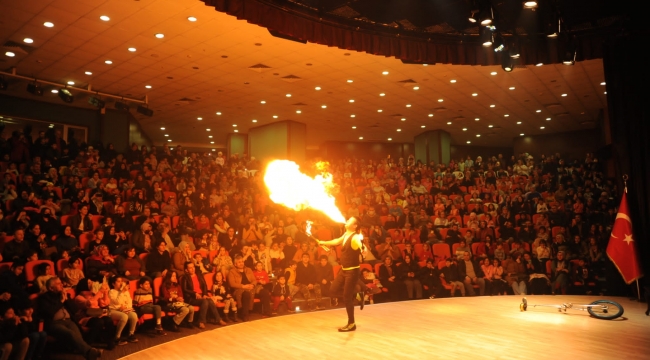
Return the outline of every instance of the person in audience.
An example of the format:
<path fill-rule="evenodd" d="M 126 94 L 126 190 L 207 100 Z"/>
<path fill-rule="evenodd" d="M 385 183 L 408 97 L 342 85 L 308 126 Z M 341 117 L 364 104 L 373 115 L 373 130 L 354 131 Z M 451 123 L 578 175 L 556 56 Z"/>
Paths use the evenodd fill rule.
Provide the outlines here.
<path fill-rule="evenodd" d="M 48 280 L 54 276 L 54 273 L 52 267 L 49 263 L 39 263 L 34 269 L 34 274 L 36 275 L 36 279 L 34 280 L 34 284 L 41 294 L 47 291 L 46 284 Z"/>
<path fill-rule="evenodd" d="M 222 320 L 214 302 L 213 302 L 203 275 L 197 273 L 193 262 L 189 261 L 184 264 L 185 272 L 180 281 L 183 294 L 183 298 L 188 304 L 199 307 L 198 319 L 199 323 L 198 327 L 204 330 L 208 314 L 213 318 L 213 323 L 223 326 L 227 323 Z"/>
<path fill-rule="evenodd" d="M 107 344 L 107 348 L 111 350 L 117 345 L 115 337 L 116 329 L 112 319 L 108 314 L 107 308 L 110 304 L 109 291 L 109 287 L 107 282 L 95 282 L 90 279 L 84 279 L 80 280 L 76 290 L 77 296 L 73 299 L 78 311 L 73 316 L 75 321 L 78 325 L 89 329 L 87 336 L 88 341 L 92 343 L 99 342 L 103 342 Z M 128 343 L 120 338 L 119 345 L 125 345 Z"/>
<path fill-rule="evenodd" d="M 2 254 L 4 261 L 12 262 L 13 261 L 25 258 L 30 248 L 28 243 L 24 241 L 25 237 L 24 230 L 21 228 L 19 228 L 14 231 L 13 240 L 10 241 L 4 244 L 4 248 Z"/>
<path fill-rule="evenodd" d="M 174 312 L 175 314 L 172 319 L 171 330 L 175 332 L 179 332 L 179 327 L 185 319 L 187 319 L 186 323 L 188 328 L 193 328 L 194 314 L 194 307 L 184 301 L 182 289 L 179 283 L 179 278 L 178 274 L 175 270 L 171 270 L 166 273 L 160 289 L 160 295 L 158 298 L 158 303 L 165 312 Z"/>
<path fill-rule="evenodd" d="M 522 255 L 519 253 L 515 253 L 508 258 L 505 262 L 504 271 L 506 274 L 506 280 L 508 284 L 512 289 L 515 295 L 526 295 L 527 289 L 526 281 L 528 277 L 525 265 L 522 260 Z"/>
<path fill-rule="evenodd" d="M 322 297 L 320 284 L 317 280 L 317 275 L 315 267 L 310 262 L 310 258 L 309 254 L 305 252 L 302 256 L 301 262 L 297 264 L 296 273 L 296 282 L 295 284 L 301 294 L 307 303 L 307 307 L 318 310 L 325 309 L 320 304 Z"/>
<path fill-rule="evenodd" d="M 384 242 L 384 244 L 380 244 L 379 247 L 378 254 L 380 258 L 385 259 L 386 256 L 391 257 L 392 260 L 396 260 L 401 259 L 401 252 L 398 246 L 393 243 L 393 239 L 389 236 L 387 236 Z"/>
<path fill-rule="evenodd" d="M 400 280 L 403 282 L 406 288 L 407 295 L 409 300 L 416 299 L 422 299 L 422 284 L 417 276 L 416 276 L 419 272 L 419 268 L 416 261 L 414 261 L 411 255 L 405 253 L 403 258 L 403 262 L 399 265 L 398 270 Z"/>
<path fill-rule="evenodd" d="M 284 275 L 280 275 L 278 278 L 276 283 L 273 288 L 272 297 L 273 304 L 272 311 L 271 315 L 277 315 L 277 311 L 281 303 L 284 302 L 287 307 L 287 312 L 291 313 L 295 313 L 294 307 L 292 305 L 292 299 L 290 293 L 289 287 L 286 283 L 286 278 Z"/>
<path fill-rule="evenodd" d="M 154 250 L 146 256 L 146 263 L 147 275 L 153 279 L 160 277 L 165 277 L 168 271 L 171 269 L 172 265 L 171 257 L 169 253 L 166 249 L 168 244 L 163 240 L 159 240 L 158 242 L 154 244 Z"/>
<path fill-rule="evenodd" d="M 175 251 L 172 256 L 172 268 L 179 273 L 183 273 L 185 270 L 185 264 L 188 262 L 193 262 L 192 253 L 190 247 L 189 242 L 185 241 L 181 241 Z"/>
<path fill-rule="evenodd" d="M 259 298 L 262 305 L 262 316 L 271 316 L 270 295 L 268 291 L 262 288 L 255 293 L 257 282 L 252 270 L 244 266 L 244 259 L 239 255 L 234 258 L 234 268 L 229 271 L 227 278 L 228 282 L 233 291 L 233 296 L 238 305 L 238 307 L 241 311 L 241 316 L 243 321 L 249 321 L 249 313 L 253 308 L 253 301 L 256 296 Z"/>
<path fill-rule="evenodd" d="M 485 276 L 479 263 L 471 258 L 471 252 L 465 251 L 462 259 L 458 261 L 458 270 L 459 276 L 465 287 L 466 293 L 470 296 L 475 296 L 473 285 L 479 285 L 479 295 L 482 296 L 485 294 Z"/>
<path fill-rule="evenodd" d="M 450 296 L 454 298 L 456 290 L 460 290 L 461 296 L 465 297 L 465 288 L 464 283 L 460 281 L 461 279 L 458 270 L 457 266 L 452 258 L 447 258 L 445 261 L 445 267 L 443 267 L 440 273 L 441 282 L 443 281 L 447 283 L 450 287 Z"/>
<path fill-rule="evenodd" d="M 115 339 L 116 343 L 120 344 L 125 343 L 122 340 L 122 332 L 128 324 L 128 336 L 125 336 L 123 340 L 133 343 L 139 341 L 135 335 L 135 331 L 138 321 L 138 317 L 133 307 L 133 301 L 130 294 L 129 287 L 129 281 L 120 275 L 109 278 L 108 283 L 111 289 L 108 294 L 110 300 L 109 304 L 110 316 L 117 324 Z"/>
<path fill-rule="evenodd" d="M 13 354 L 13 359 L 25 360 L 30 346 L 30 340 L 28 336 L 28 329 L 27 327 L 16 314 L 11 306 L 4 306 L 0 305 L 0 345 L 4 346 L 0 348 L 3 352 L 1 356 L 2 359 L 8 359 Z"/>
<path fill-rule="evenodd" d="M 162 326 L 162 309 L 160 305 L 156 304 L 155 305 L 152 287 L 152 280 L 144 275 L 138 281 L 138 288 L 134 293 L 133 303 L 137 313 L 141 316 L 144 314 L 153 314 L 155 323 L 155 330 L 158 335 L 166 335 Z"/>
<path fill-rule="evenodd" d="M 213 286 L 212 291 L 214 304 L 223 303 L 224 307 L 223 306 L 224 317 L 227 322 L 238 322 L 240 321 L 237 315 L 237 304 L 232 295 L 232 291 L 222 272 L 216 272 L 214 275 Z M 229 312 L 231 315 L 229 318 Z"/>
<path fill-rule="evenodd" d="M 71 300 L 67 299 L 64 291 L 63 284 L 58 277 L 51 277 L 46 284 L 48 291 L 38 296 L 38 316 L 44 320 L 47 333 L 66 346 L 70 347 L 75 351 L 81 354 L 88 360 L 95 360 L 101 357 L 102 351 L 91 346 L 85 342 L 78 327 L 71 318 L 73 304 Z"/>
<path fill-rule="evenodd" d="M 555 260 L 553 260 L 551 265 L 552 277 L 552 294 L 554 294 L 559 290 L 565 296 L 569 283 L 570 277 L 570 270 L 571 266 L 569 261 L 565 259 L 565 254 L 563 251 L 559 251 Z"/>
<path fill-rule="evenodd" d="M 129 246 L 122 255 L 118 256 L 116 260 L 116 265 L 118 274 L 125 277 L 129 280 L 137 280 L 146 275 L 146 270 L 145 265 L 141 258 L 137 256 L 135 247 Z"/>
<path fill-rule="evenodd" d="M 398 270 L 397 266 L 393 262 L 393 258 L 390 256 L 384 256 L 384 263 L 380 266 L 379 271 L 379 279 L 383 286 L 388 290 L 388 294 L 393 302 L 399 300 L 400 294 L 400 287 L 398 284 Z"/>

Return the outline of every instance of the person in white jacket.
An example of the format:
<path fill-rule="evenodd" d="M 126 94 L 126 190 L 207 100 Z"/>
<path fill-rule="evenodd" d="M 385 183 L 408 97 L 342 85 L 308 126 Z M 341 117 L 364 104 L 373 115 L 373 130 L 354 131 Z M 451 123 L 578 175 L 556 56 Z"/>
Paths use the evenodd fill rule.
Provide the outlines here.
<path fill-rule="evenodd" d="M 116 340 L 116 344 L 120 345 L 124 345 L 128 342 L 137 342 L 138 340 L 134 334 L 137 325 L 138 317 L 133 307 L 133 302 L 129 290 L 129 281 L 120 276 L 116 276 L 109 279 L 109 284 L 111 288 L 109 292 L 109 297 L 110 301 L 109 306 L 110 311 L 109 314 L 114 321 L 117 321 Z M 122 332 L 128 322 L 129 328 L 129 333 L 126 340 L 122 339 Z"/>

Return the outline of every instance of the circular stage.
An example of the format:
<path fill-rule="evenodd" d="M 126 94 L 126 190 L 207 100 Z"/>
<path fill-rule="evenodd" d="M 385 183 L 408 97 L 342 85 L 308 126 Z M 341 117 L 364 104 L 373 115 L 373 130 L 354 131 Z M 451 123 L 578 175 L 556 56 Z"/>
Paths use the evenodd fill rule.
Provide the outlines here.
<path fill-rule="evenodd" d="M 562 314 L 553 308 L 532 308 L 531 304 L 560 304 L 567 301 L 576 304 L 588 304 L 595 300 L 608 298 L 596 296 L 528 296 L 529 307 L 527 312 L 519 312 L 521 298 L 517 296 L 497 296 L 436 299 L 367 305 L 362 312 L 356 307 L 357 332 L 337 333 L 337 327 L 345 325 L 346 320 L 345 309 L 339 308 L 330 310 L 300 313 L 237 324 L 178 339 L 132 354 L 124 359 L 142 360 L 203 359 L 209 358 L 232 359 L 240 358 L 247 359 L 386 359 L 442 358 L 481 359 L 509 358 L 542 359 L 573 358 L 578 359 L 633 359 L 646 358 L 650 352 L 650 317 L 645 316 L 646 304 L 622 298 L 609 298 L 621 304 L 626 309 L 622 317 L 611 321 L 593 318 L 586 312 L 571 310 Z"/>

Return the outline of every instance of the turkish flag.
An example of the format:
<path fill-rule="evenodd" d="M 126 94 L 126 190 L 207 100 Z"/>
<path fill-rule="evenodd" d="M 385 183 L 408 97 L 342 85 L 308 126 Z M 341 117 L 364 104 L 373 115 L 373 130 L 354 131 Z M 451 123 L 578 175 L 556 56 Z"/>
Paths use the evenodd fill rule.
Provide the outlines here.
<path fill-rule="evenodd" d="M 625 192 L 623 195 L 615 221 L 606 251 L 608 256 L 618 269 L 626 283 L 629 284 L 635 280 L 643 276 L 639 264 L 635 242 L 633 235 L 633 230 Z"/>

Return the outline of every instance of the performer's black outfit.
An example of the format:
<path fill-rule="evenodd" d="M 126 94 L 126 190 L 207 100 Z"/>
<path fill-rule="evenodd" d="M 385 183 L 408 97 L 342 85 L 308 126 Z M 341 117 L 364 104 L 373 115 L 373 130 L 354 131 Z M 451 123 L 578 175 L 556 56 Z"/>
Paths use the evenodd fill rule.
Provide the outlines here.
<path fill-rule="evenodd" d="M 360 272 L 360 262 L 361 248 L 356 250 L 352 248 L 352 238 L 356 233 L 352 233 L 344 242 L 342 246 L 340 262 L 342 267 L 337 276 L 331 284 L 330 289 L 331 296 L 336 297 L 340 297 L 341 291 L 343 292 L 343 297 L 348 317 L 348 325 L 338 330 L 343 332 L 356 330 L 354 314 L 354 300 L 356 296 L 355 287 L 357 286 Z M 361 297 L 362 305 L 364 300 L 362 293 Z"/>

